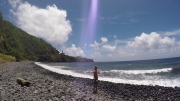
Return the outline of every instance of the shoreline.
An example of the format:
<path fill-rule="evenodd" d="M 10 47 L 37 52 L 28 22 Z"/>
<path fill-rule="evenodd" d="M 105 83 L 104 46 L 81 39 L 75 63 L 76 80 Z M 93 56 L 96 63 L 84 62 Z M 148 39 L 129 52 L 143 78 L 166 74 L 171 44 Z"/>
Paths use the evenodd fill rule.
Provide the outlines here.
<path fill-rule="evenodd" d="M 108 101 L 113 100 L 120 101 L 133 100 L 142 101 L 147 100 L 145 101 L 162 100 L 173 100 L 178 101 L 179 98 L 180 100 L 180 87 L 167 87 L 157 86 L 137 85 L 127 84 L 115 83 L 104 81 L 99 81 L 98 86 L 98 94 L 93 94 L 93 80 L 84 78 L 76 77 L 55 73 L 45 69 L 35 64 L 35 62 L 14 62 L 3 65 L 0 65 L 0 100 L 28 100 L 37 101 L 41 100 L 54 101 L 74 101 L 78 100 L 83 101 L 81 100 L 90 101 L 88 100 L 97 101 L 102 101 L 100 100 Z M 16 79 L 19 77 L 23 78 L 31 82 L 31 86 L 27 87 L 26 86 L 22 87 L 18 84 L 17 85 Z"/>

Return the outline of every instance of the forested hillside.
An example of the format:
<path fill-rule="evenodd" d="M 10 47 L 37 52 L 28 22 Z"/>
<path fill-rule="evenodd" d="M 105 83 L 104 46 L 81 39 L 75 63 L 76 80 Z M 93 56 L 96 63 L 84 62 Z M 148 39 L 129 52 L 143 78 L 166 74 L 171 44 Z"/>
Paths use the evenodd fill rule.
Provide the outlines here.
<path fill-rule="evenodd" d="M 16 57 L 17 61 L 21 60 L 25 60 L 25 59 L 29 60 L 33 60 L 36 61 L 40 59 L 40 57 L 44 57 L 48 56 L 51 57 L 55 57 L 59 52 L 49 44 L 43 40 L 39 38 L 37 38 L 33 36 L 28 34 L 24 31 L 16 27 L 11 23 L 3 20 L 2 14 L 0 14 L 0 47 L 0 52 L 4 54 L 12 55 Z"/>
<path fill-rule="evenodd" d="M 3 20 L 2 14 L 0 12 L 0 53 L 6 54 L 7 55 L 11 55 L 15 57 L 16 59 L 16 61 L 27 60 L 39 61 L 58 62 L 66 62 L 85 61 L 92 61 L 94 60 L 78 57 L 76 57 L 68 56 L 63 53 L 64 54 L 59 54 L 59 52 L 51 45 L 42 39 L 34 36 L 30 35 L 24 31 L 18 28 L 11 23 L 7 21 Z"/>

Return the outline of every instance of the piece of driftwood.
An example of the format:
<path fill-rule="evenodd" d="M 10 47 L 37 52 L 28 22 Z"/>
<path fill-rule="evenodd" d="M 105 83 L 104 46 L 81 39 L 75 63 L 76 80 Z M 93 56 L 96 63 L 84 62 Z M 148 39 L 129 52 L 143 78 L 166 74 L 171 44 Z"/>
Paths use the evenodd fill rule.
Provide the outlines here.
<path fill-rule="evenodd" d="M 17 78 L 17 83 L 22 86 L 27 86 L 28 88 L 31 83 L 30 82 L 25 80 L 21 78 Z"/>

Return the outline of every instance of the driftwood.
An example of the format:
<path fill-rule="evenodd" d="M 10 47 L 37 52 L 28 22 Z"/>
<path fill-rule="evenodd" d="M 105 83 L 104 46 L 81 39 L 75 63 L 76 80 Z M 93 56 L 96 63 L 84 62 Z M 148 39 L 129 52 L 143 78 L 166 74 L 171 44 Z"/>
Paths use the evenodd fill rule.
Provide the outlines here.
<path fill-rule="evenodd" d="M 17 83 L 22 86 L 27 86 L 28 88 L 31 83 L 30 82 L 25 80 L 21 78 L 17 78 Z"/>

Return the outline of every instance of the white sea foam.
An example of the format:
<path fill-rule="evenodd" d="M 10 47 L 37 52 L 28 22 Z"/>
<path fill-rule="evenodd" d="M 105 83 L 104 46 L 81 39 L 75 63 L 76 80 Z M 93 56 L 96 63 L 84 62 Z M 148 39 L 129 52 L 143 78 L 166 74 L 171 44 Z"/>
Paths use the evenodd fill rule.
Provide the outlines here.
<path fill-rule="evenodd" d="M 147 70 L 110 70 L 110 72 L 112 72 L 124 74 L 155 74 L 163 72 L 169 72 L 173 69 L 171 68 L 164 68 L 162 69 Z"/>
<path fill-rule="evenodd" d="M 174 86 L 180 87 L 180 76 L 179 78 L 169 79 L 161 79 L 158 77 L 147 78 L 143 80 L 131 80 L 118 78 L 104 77 L 100 76 L 99 79 L 99 80 L 103 81 L 107 81 L 117 83 L 131 84 L 140 85 L 154 85 L 154 86 L 156 85 L 170 87 L 176 87 Z M 62 68 L 67 68 L 63 66 L 60 66 L 54 67 L 38 62 L 35 63 L 43 68 L 51 71 L 54 72 L 61 74 L 74 76 L 75 77 L 79 77 L 93 79 L 93 75 L 89 75 L 77 73 L 70 70 L 62 70 Z M 132 74 L 132 73 L 135 74 L 151 73 L 166 72 L 170 71 L 173 68 L 167 68 L 163 69 L 149 70 L 130 70 L 124 71 L 123 72 Z M 122 72 L 122 71 L 123 70 L 113 70 L 110 72 Z"/>
<path fill-rule="evenodd" d="M 98 78 L 103 81 L 108 81 L 116 83 L 132 84 L 139 85 L 151 85 L 155 86 L 156 85 L 170 87 L 176 87 L 174 86 L 180 87 L 180 78 L 172 79 L 163 79 L 149 80 L 129 80 L 125 79 L 113 78 Z"/>
<path fill-rule="evenodd" d="M 60 67 L 62 66 L 54 66 L 56 67 L 49 66 L 45 64 L 38 62 L 36 62 L 34 63 L 40 66 L 45 69 L 49 70 L 53 72 L 66 75 L 70 75 L 76 77 L 88 78 L 92 79 L 92 76 L 82 74 L 73 72 L 74 71 L 67 70 L 63 70 L 60 68 L 66 68 L 64 66 Z M 57 69 L 57 67 L 58 67 L 58 68 Z"/>

